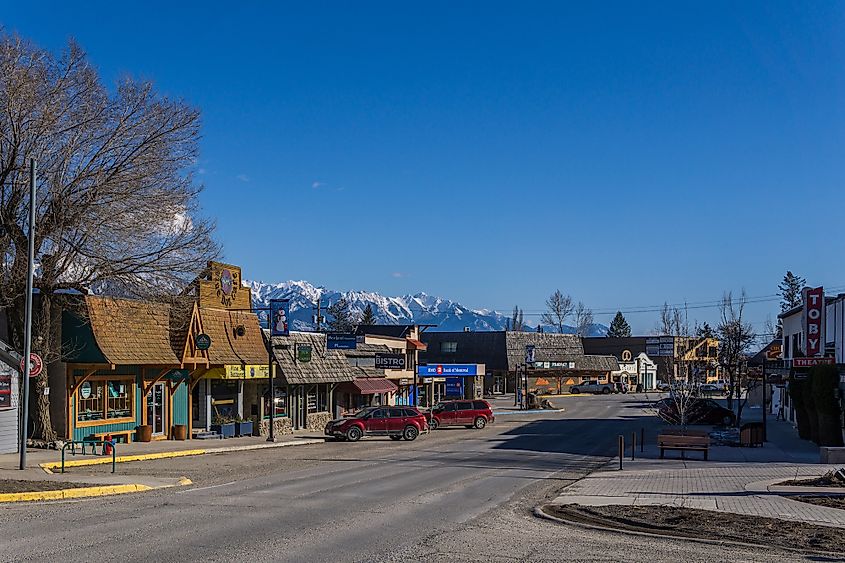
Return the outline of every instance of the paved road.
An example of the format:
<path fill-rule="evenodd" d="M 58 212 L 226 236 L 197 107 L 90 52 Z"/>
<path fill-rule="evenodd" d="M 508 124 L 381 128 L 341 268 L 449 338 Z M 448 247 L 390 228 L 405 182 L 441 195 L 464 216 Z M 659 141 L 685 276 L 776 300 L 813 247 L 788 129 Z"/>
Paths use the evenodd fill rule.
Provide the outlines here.
<path fill-rule="evenodd" d="M 652 561 L 774 560 L 775 556 L 668 540 L 651 540 L 573 529 L 533 518 L 531 507 L 605 462 L 615 451 L 617 434 L 655 424 L 651 416 L 640 408 L 642 396 L 571 397 L 557 400 L 567 411 L 550 415 L 502 415 L 486 430 L 443 429 L 410 443 L 371 438 L 355 444 L 337 443 L 124 465 L 120 472 L 186 474 L 197 483 L 192 487 L 96 500 L 15 506 L 0 508 L 0 561 L 82 561 L 108 559 L 136 561 L 210 560 L 345 561 Z"/>

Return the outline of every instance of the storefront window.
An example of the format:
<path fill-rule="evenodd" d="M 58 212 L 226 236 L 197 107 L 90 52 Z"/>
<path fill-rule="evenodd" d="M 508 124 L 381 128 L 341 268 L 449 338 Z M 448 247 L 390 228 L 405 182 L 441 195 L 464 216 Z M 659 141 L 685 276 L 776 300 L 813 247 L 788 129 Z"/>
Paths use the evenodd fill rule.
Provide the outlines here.
<path fill-rule="evenodd" d="M 288 415 L 287 410 L 287 392 L 285 387 L 275 387 L 275 417 L 284 417 Z M 264 411 L 263 415 L 265 418 L 270 416 L 270 409 L 269 390 L 266 390 L 263 395 L 264 401 Z"/>
<path fill-rule="evenodd" d="M 107 420 L 130 419 L 134 418 L 133 383 L 131 379 L 124 380 L 86 381 L 78 389 L 76 395 L 77 422 L 93 422 Z"/>

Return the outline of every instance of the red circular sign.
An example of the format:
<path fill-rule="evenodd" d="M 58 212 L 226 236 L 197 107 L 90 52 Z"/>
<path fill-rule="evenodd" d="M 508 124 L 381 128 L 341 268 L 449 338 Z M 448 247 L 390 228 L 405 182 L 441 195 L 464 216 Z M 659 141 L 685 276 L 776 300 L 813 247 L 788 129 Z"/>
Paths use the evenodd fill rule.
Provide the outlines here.
<path fill-rule="evenodd" d="M 39 355 L 35 353 L 30 353 L 30 377 L 36 377 L 42 373 L 43 369 L 43 360 Z M 25 358 L 21 359 L 20 369 L 22 374 L 25 370 Z"/>

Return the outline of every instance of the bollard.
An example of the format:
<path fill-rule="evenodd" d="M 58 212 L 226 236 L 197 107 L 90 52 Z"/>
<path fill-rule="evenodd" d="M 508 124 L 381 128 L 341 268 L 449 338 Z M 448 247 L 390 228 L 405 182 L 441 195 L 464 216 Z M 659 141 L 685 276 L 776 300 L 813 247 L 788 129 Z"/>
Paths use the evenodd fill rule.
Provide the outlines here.
<path fill-rule="evenodd" d="M 644 452 L 644 427 L 641 427 L 640 439 L 640 443 L 641 453 Z"/>
<path fill-rule="evenodd" d="M 634 461 L 635 459 L 636 439 L 636 431 L 632 432 L 632 438 L 631 449 L 632 447 L 631 454 L 631 460 Z"/>
<path fill-rule="evenodd" d="M 623 469 L 624 446 L 624 436 L 620 434 L 618 437 L 619 459 L 619 470 Z"/>

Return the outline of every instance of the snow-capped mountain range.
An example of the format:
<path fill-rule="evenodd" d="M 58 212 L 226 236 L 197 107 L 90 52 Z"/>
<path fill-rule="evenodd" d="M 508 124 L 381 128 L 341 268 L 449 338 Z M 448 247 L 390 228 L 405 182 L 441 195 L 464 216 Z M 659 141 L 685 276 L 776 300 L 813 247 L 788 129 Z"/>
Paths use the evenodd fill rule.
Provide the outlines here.
<path fill-rule="evenodd" d="M 474 310 L 467 308 L 456 302 L 422 293 L 397 297 L 388 297 L 375 292 L 355 291 L 340 292 L 313 285 L 306 281 L 293 281 L 271 284 L 255 281 L 243 281 L 251 290 L 254 307 L 267 307 L 270 299 L 290 299 L 292 329 L 306 331 L 314 329 L 313 317 L 317 301 L 322 300 L 323 304 L 334 303 L 342 297 L 346 298 L 353 313 L 361 314 L 367 305 L 371 306 L 379 324 L 425 324 L 436 325 L 435 331 L 462 331 L 467 328 L 473 331 L 505 330 L 508 326 L 510 315 L 486 309 Z M 593 324 L 589 336 L 605 336 L 607 329 L 605 325 Z M 529 330 L 536 330 L 537 323 L 526 319 Z M 575 333 L 574 327 L 565 326 L 565 332 Z M 546 326 L 546 332 L 553 331 Z"/>

